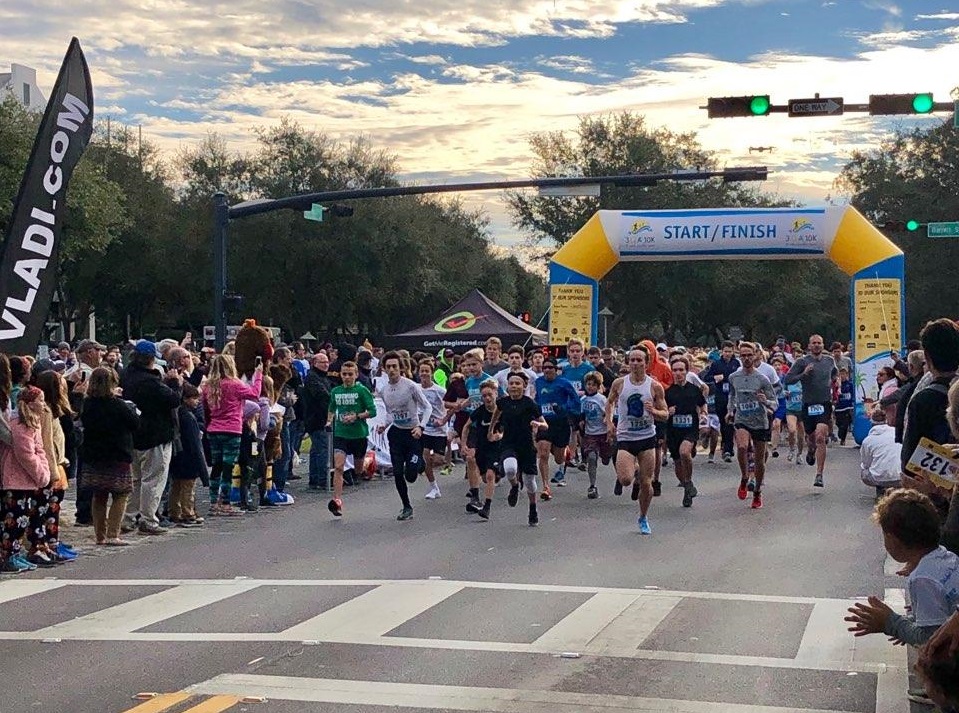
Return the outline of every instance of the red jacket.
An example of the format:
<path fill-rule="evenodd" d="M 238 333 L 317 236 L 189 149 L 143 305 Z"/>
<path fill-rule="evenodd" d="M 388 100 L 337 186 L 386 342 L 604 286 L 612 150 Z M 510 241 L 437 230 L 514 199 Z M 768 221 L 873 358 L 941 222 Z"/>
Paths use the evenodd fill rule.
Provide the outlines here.
<path fill-rule="evenodd" d="M 21 422 L 17 415 L 10 419 L 12 446 L 3 445 L 0 455 L 0 478 L 5 489 L 27 491 L 33 491 L 47 486 L 50 481 L 50 471 L 39 428 L 31 429 Z"/>
<path fill-rule="evenodd" d="M 647 349 L 650 356 L 646 371 L 650 375 L 662 385 L 664 390 L 673 384 L 673 378 L 670 366 L 659 358 L 656 346 L 651 340 L 645 340 L 641 342 Z"/>

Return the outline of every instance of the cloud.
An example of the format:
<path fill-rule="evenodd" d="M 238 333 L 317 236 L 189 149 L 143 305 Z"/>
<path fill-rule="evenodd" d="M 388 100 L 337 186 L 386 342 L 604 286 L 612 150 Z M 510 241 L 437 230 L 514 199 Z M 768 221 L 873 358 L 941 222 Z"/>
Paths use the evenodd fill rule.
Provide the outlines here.
<path fill-rule="evenodd" d="M 942 13 L 930 14 L 920 14 L 915 16 L 915 20 L 935 20 L 954 21 L 959 20 L 959 13 L 951 12 L 940 12 Z"/>
<path fill-rule="evenodd" d="M 586 74 L 595 75 L 596 73 L 592 60 L 579 56 L 564 55 L 566 56 L 558 56 L 539 58 L 536 62 L 541 66 L 560 71 L 578 74 Z"/>

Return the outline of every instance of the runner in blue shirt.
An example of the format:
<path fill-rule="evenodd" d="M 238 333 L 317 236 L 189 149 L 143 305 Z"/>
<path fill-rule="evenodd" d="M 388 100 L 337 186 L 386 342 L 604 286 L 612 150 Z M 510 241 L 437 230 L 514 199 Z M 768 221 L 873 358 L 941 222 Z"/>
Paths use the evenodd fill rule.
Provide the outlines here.
<path fill-rule="evenodd" d="M 549 468 L 548 461 L 551 452 L 559 468 L 553 481 L 559 485 L 565 485 L 564 473 L 567 447 L 570 441 L 571 419 L 578 419 L 580 411 L 580 398 L 574 386 L 565 378 L 557 376 L 556 360 L 548 357 L 543 362 L 543 375 L 536 380 L 536 400 L 549 427 L 544 431 L 539 431 L 536 438 L 539 474 L 543 482 L 542 500 L 551 500 L 551 492 L 547 479 Z"/>
<path fill-rule="evenodd" d="M 559 375 L 569 381 L 573 386 L 580 398 L 585 394 L 584 377 L 589 373 L 595 371 L 594 365 L 585 359 L 585 346 L 581 339 L 571 338 L 567 346 L 567 359 L 558 364 Z M 585 461 L 580 458 L 580 444 L 578 422 L 572 421 L 570 425 L 572 429 L 569 447 L 569 453 L 570 459 L 567 463 L 582 470 L 586 470 Z M 565 466 L 562 472 L 557 473 L 551 482 L 564 486 Z"/>

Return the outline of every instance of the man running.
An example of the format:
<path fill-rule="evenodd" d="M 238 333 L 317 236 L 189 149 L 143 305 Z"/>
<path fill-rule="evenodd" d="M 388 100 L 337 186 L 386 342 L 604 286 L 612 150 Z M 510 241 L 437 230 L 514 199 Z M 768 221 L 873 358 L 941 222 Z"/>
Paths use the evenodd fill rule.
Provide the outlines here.
<path fill-rule="evenodd" d="M 372 394 L 364 385 L 357 383 L 358 367 L 355 362 L 347 361 L 340 365 L 340 377 L 342 384 L 333 388 L 330 394 L 330 408 L 327 426 L 333 425 L 334 477 L 334 496 L 327 507 L 336 518 L 342 516 L 343 510 L 342 500 L 345 462 L 348 455 L 352 455 L 355 463 L 361 466 L 367 452 L 369 431 L 367 420 L 376 415 L 376 408 Z"/>
<path fill-rule="evenodd" d="M 402 510 L 397 519 L 403 521 L 412 519 L 413 513 L 407 485 L 415 482 L 419 472 L 423 447 L 421 441 L 423 430 L 429 425 L 432 408 L 418 384 L 401 375 L 402 364 L 400 355 L 393 350 L 383 356 L 381 364 L 387 378 L 379 392 L 391 421 L 387 437 L 395 486 L 402 504 Z M 387 429 L 387 425 L 381 424 L 377 429 L 380 434 Z"/>
<path fill-rule="evenodd" d="M 824 353 L 824 342 L 821 335 L 815 334 L 809 338 L 808 353 L 796 360 L 784 378 L 786 385 L 800 382 L 802 386 L 803 407 L 802 414 L 803 424 L 807 440 L 806 464 L 816 466 L 815 487 L 824 488 L 823 474 L 832 413 L 832 387 L 834 380 L 838 378 L 838 371 L 832 356 Z"/>
<path fill-rule="evenodd" d="M 520 487 L 525 487 L 529 503 L 528 524 L 532 527 L 538 525 L 536 473 L 537 469 L 534 434 L 549 427 L 539 407 L 527 394 L 528 380 L 524 371 L 510 373 L 507 384 L 508 396 L 497 399 L 493 420 L 490 427 L 491 439 L 500 441 L 500 466 L 511 487 L 506 501 L 510 507 L 516 507 Z M 486 520 L 489 515 L 492 494 L 487 484 L 487 498 L 482 509 L 478 514 Z"/>
<path fill-rule="evenodd" d="M 515 345 L 510 347 L 507 353 L 507 358 L 508 368 L 497 372 L 494 376 L 498 383 L 501 392 L 506 394 L 507 390 L 508 378 L 515 373 L 524 373 L 527 377 L 528 386 L 527 387 L 526 395 L 533 399 L 535 392 L 535 388 L 534 384 L 536 376 L 532 371 L 528 370 L 523 367 L 523 362 L 525 354 L 521 346 Z"/>
<path fill-rule="evenodd" d="M 550 500 L 552 496 L 549 486 L 549 457 L 551 453 L 555 461 L 560 467 L 553 482 L 561 486 L 565 486 L 565 477 L 560 477 L 565 464 L 566 450 L 570 440 L 570 417 L 579 415 L 579 396 L 574 387 L 567 379 L 557 376 L 557 368 L 555 359 L 548 357 L 543 361 L 543 375 L 537 379 L 535 384 L 536 400 L 548 425 L 548 429 L 537 434 L 536 439 L 539 472 L 544 487 L 540 497 L 544 500 Z"/>
<path fill-rule="evenodd" d="M 733 439 L 733 429 L 727 419 L 729 391 L 728 377 L 740 367 L 741 363 L 734 356 L 734 345 L 732 341 L 727 340 L 722 343 L 720 359 L 711 362 L 701 377 L 708 384 L 715 384 L 715 406 L 716 414 L 720 422 L 720 428 L 722 455 L 723 460 L 728 463 L 732 461 Z"/>
<path fill-rule="evenodd" d="M 764 479 L 766 455 L 766 445 L 770 440 L 770 418 L 778 403 L 775 391 L 768 378 L 755 369 L 756 346 L 749 342 L 741 342 L 739 357 L 743 367 L 730 375 L 728 382 L 730 387 L 727 420 L 734 428 L 738 462 L 741 472 L 741 481 L 737 494 L 740 500 L 745 500 L 748 494 L 749 476 L 749 449 L 752 445 L 754 457 L 755 483 L 751 508 L 756 509 L 763 508 L 762 489 Z"/>
<path fill-rule="evenodd" d="M 667 428 L 667 444 L 674 466 L 676 477 L 684 488 L 683 507 L 691 507 L 694 498 L 698 493 L 692 480 L 693 458 L 698 437 L 700 416 L 705 414 L 706 399 L 701 388 L 687 380 L 689 369 L 689 359 L 684 355 L 674 356 L 671 362 L 673 377 L 673 385 L 666 389 L 665 396 L 669 417 Z"/>
<path fill-rule="evenodd" d="M 650 535 L 652 530 L 648 520 L 648 511 L 653 495 L 652 485 L 656 456 L 656 436 L 655 419 L 666 420 L 668 415 L 663 386 L 646 374 L 646 365 L 649 358 L 648 350 L 640 345 L 629 352 L 628 358 L 629 374 L 616 379 L 611 386 L 606 407 L 607 431 L 611 440 L 615 437 L 618 445 L 615 467 L 618 479 L 613 494 L 620 495 L 624 486 L 632 485 L 632 500 L 639 500 L 640 514 L 638 524 L 641 534 Z M 614 406 L 618 412 L 618 422 L 614 422 L 613 416 Z"/>

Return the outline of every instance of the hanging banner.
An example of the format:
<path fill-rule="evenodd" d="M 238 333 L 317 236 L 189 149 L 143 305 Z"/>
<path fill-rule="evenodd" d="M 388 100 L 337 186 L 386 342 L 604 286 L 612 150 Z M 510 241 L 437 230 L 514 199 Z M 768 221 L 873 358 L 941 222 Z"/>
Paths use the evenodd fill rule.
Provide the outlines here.
<path fill-rule="evenodd" d="M 73 172 L 92 135 L 93 127 L 93 96 L 89 71 L 78 40 L 73 38 L 64 59 L 36 137 L 9 223 L 0 260 L 0 351 L 10 354 L 34 355 L 42 336 L 57 280 L 57 263 L 66 205 L 66 191 Z"/>
<path fill-rule="evenodd" d="M 887 355 L 892 351 L 898 351 L 901 320 L 900 306 L 902 301 L 901 281 L 893 278 L 886 279 L 855 279 L 853 289 L 855 324 L 854 323 L 855 336 L 854 353 L 857 361 L 867 362 L 879 355 Z"/>
<path fill-rule="evenodd" d="M 591 341 L 593 305 L 593 288 L 589 285 L 552 285 L 550 292 L 549 343 L 557 345 L 564 345 L 572 338 L 579 338 L 587 344 Z"/>

